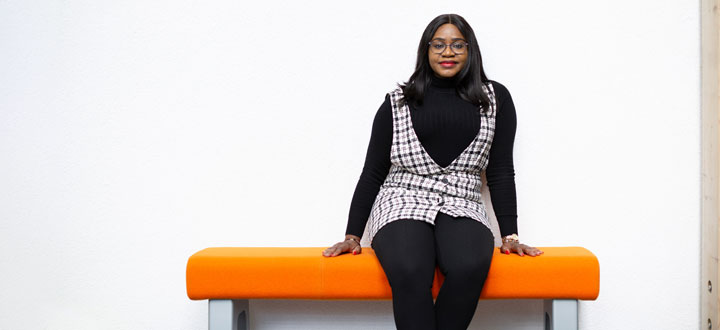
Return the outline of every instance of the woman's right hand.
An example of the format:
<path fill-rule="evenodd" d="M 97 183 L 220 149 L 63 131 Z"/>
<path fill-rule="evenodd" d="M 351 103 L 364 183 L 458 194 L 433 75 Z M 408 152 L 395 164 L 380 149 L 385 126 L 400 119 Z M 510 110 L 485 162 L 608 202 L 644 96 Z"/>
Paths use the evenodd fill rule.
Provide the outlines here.
<path fill-rule="evenodd" d="M 323 251 L 323 256 L 328 257 L 334 257 L 347 252 L 351 252 L 355 255 L 361 253 L 362 249 L 359 243 L 360 239 L 359 237 L 352 235 L 347 235 L 345 241 L 339 242 L 328 248 Z M 350 239 L 352 238 L 356 239 L 357 241 Z"/>

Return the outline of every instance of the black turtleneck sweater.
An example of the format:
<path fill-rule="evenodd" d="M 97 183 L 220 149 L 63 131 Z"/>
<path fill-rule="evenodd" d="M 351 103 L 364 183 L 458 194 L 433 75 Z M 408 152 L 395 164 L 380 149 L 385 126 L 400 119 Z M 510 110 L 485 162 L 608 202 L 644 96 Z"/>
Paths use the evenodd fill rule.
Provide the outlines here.
<path fill-rule="evenodd" d="M 422 106 L 418 107 L 410 106 L 411 119 L 417 136 L 430 157 L 440 166 L 446 167 L 471 143 L 478 133 L 481 123 L 476 106 L 461 99 L 456 93 L 454 80 L 434 76 L 425 94 Z M 491 146 L 486 176 L 493 206 L 500 227 L 501 237 L 517 232 L 516 192 L 514 176 L 513 147 L 516 128 L 516 113 L 510 93 L 502 84 L 491 80 L 495 92 L 497 105 L 496 124 L 494 138 Z M 372 206 L 382 184 L 386 178 L 391 165 L 390 155 L 393 133 L 393 120 L 389 94 L 386 94 L 385 100 L 378 110 L 375 116 L 365 162 L 352 199 L 346 233 L 362 237 Z"/>

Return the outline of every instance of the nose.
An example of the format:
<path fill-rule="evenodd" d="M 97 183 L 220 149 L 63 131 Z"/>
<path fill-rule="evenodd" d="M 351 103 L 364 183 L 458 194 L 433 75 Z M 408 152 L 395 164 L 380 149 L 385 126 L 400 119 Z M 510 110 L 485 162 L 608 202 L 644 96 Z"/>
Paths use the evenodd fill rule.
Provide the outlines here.
<path fill-rule="evenodd" d="M 445 48 L 442 53 L 443 56 L 454 56 L 455 54 L 452 50 L 450 46 L 448 45 L 446 45 Z"/>

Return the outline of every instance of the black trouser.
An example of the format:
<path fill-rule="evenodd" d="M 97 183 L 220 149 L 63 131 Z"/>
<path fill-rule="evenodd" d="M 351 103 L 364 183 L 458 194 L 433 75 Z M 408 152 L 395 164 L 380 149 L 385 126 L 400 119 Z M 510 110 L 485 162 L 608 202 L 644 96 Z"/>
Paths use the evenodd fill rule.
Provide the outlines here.
<path fill-rule="evenodd" d="M 393 308 L 396 327 L 400 330 L 417 330 L 430 329 L 444 330 L 467 329 L 473 317 L 481 291 L 488 273 L 494 247 L 494 239 L 490 230 L 483 224 L 475 220 L 462 217 L 455 218 L 439 212 L 434 225 L 416 220 L 397 220 L 383 226 L 373 239 L 372 246 L 384 270 L 392 290 Z M 445 277 L 444 282 L 434 303 L 431 292 L 436 262 Z"/>

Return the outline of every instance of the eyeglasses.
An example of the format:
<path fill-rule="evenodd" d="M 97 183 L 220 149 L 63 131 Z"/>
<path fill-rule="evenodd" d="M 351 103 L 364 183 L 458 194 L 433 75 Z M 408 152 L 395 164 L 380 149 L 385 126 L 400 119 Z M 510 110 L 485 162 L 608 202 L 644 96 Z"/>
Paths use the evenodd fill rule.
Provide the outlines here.
<path fill-rule="evenodd" d="M 453 53 L 457 55 L 461 55 L 465 53 L 467 48 L 468 43 L 460 41 L 455 41 L 449 45 Z M 436 40 L 428 43 L 433 53 L 438 54 L 442 54 L 448 45 L 440 41 Z"/>

